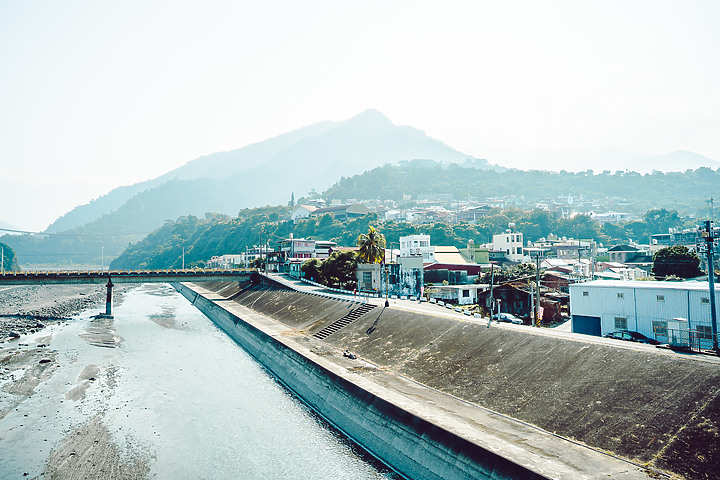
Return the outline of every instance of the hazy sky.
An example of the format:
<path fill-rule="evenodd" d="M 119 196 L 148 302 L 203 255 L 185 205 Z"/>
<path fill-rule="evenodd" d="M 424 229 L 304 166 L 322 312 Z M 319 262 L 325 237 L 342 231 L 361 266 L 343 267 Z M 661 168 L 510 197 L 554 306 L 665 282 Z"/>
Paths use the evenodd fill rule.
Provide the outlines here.
<path fill-rule="evenodd" d="M 527 150 L 561 151 L 610 148 L 645 154 L 664 154 L 684 148 L 720 161 L 720 1 L 479 1 L 212 1 L 72 1 L 0 0 L 0 205 L 0 220 L 25 229 L 42 229 L 63 213 L 116 187 L 155 177 L 204 154 L 233 149 L 322 120 L 343 120 L 372 107 L 382 112 L 396 124 L 413 126 L 463 152 L 509 166 L 552 169 L 552 165 L 536 165 L 516 152 Z"/>

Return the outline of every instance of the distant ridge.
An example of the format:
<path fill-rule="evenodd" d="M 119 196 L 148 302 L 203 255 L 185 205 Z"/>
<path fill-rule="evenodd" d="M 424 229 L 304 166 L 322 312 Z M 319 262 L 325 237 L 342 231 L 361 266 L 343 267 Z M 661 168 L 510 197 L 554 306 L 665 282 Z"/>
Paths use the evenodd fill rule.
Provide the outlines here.
<path fill-rule="evenodd" d="M 644 155 L 616 149 L 562 150 L 563 151 L 524 149 L 495 151 L 492 156 L 499 164 L 509 167 L 520 165 L 533 165 L 532 170 L 541 170 L 558 172 L 563 170 L 573 172 L 592 170 L 596 173 L 623 171 L 632 171 L 644 174 L 655 171 L 666 172 L 683 172 L 687 170 L 695 170 L 699 168 L 710 168 L 714 170 L 720 167 L 720 162 L 690 151 L 680 150 L 660 155 Z"/>
<path fill-rule="evenodd" d="M 720 162 L 711 159 L 702 155 L 690 151 L 680 150 L 664 155 L 659 155 L 639 157 L 634 159 L 626 164 L 626 169 L 632 170 L 641 173 L 651 173 L 652 171 L 671 172 L 681 172 L 687 170 L 694 170 L 698 168 L 710 168 L 714 170 L 720 167 Z"/>
<path fill-rule="evenodd" d="M 207 155 L 196 159 L 155 179 L 116 189 L 86 205 L 77 207 L 55 221 L 46 231 L 55 233 L 87 226 L 92 232 L 135 233 L 152 230 L 167 220 L 190 214 L 198 216 L 213 212 L 235 215 L 243 208 L 287 203 L 292 192 L 299 196 L 313 189 L 320 191 L 332 185 L 342 177 L 352 176 L 388 163 L 393 164 L 420 158 L 446 163 L 463 163 L 470 159 L 476 168 L 494 168 L 484 160 L 476 159 L 456 150 L 412 127 L 395 125 L 379 111 L 370 109 L 342 122 L 327 121 L 318 123 L 235 150 Z"/>

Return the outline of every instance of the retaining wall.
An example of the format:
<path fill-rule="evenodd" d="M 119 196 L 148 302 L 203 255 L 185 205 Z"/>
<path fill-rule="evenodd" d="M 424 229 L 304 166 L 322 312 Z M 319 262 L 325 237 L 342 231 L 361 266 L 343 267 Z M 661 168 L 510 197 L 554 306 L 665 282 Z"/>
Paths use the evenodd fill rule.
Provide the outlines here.
<path fill-rule="evenodd" d="M 720 364 L 717 358 L 700 355 L 688 355 L 652 347 L 581 335 L 553 333 L 544 329 L 492 324 L 471 319 L 411 311 L 394 307 L 385 309 L 380 306 L 323 340 L 323 344 L 341 351 L 346 349 L 390 372 L 395 372 L 439 390 L 592 447 L 652 469 L 659 469 L 687 479 L 720 479 Z M 321 330 L 359 304 L 350 300 L 339 300 L 268 284 L 259 284 L 241 290 L 237 283 L 202 284 L 235 304 L 242 305 L 300 332 L 307 337 Z M 562 445 L 558 453 L 564 461 L 581 453 L 568 451 L 567 445 Z M 514 451 L 510 458 L 537 471 L 533 463 L 521 462 Z M 601 465 L 594 467 L 601 472 L 609 467 Z M 580 473 L 563 478 L 582 478 Z M 557 479 L 563 476 L 545 473 Z"/>
<path fill-rule="evenodd" d="M 417 479 L 502 479 L 521 478 L 532 479 L 545 477 L 479 446 L 403 409 L 378 395 L 347 379 L 330 364 L 325 364 L 317 359 L 311 360 L 295 344 L 292 349 L 283 340 L 281 332 L 272 332 L 238 316 L 221 304 L 227 298 L 213 295 L 193 285 L 173 284 L 176 289 L 314 410 L 376 457 L 404 476 Z"/>

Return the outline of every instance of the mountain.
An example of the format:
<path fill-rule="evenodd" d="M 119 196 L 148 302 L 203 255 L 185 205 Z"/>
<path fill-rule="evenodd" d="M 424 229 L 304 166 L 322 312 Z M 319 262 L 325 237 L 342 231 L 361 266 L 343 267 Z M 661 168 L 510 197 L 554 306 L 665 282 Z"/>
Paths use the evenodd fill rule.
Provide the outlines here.
<path fill-rule="evenodd" d="M 104 196 L 76 208 L 59 218 L 45 230 L 49 233 L 55 233 L 75 228 L 94 221 L 120 208 L 126 202 L 136 195 L 176 179 L 186 180 L 190 179 L 207 178 L 217 179 L 233 175 L 248 169 L 257 164 L 266 162 L 279 152 L 307 137 L 320 134 L 337 125 L 340 122 L 321 122 L 239 149 L 207 155 L 191 161 L 182 166 L 154 179 L 127 186 L 117 187 Z"/>
<path fill-rule="evenodd" d="M 300 196 L 312 189 L 322 190 L 332 185 L 341 177 L 355 175 L 384 164 L 416 159 L 431 159 L 445 163 L 462 163 L 471 158 L 477 167 L 492 168 L 485 160 L 473 159 L 412 127 L 396 126 L 377 110 L 368 110 L 344 122 L 321 122 L 236 150 L 203 156 L 153 180 L 118 188 L 90 203 L 77 208 L 57 220 L 47 229 L 48 233 L 60 232 L 90 224 L 94 231 L 104 230 L 116 233 L 139 233 L 152 230 L 167 219 L 174 219 L 182 215 L 202 215 L 209 211 L 233 215 L 240 209 L 270 204 L 286 204 L 293 192 Z"/>
<path fill-rule="evenodd" d="M 6 229 L 13 230 L 17 230 L 17 227 L 2 221 L 0 221 L 0 229 Z"/>

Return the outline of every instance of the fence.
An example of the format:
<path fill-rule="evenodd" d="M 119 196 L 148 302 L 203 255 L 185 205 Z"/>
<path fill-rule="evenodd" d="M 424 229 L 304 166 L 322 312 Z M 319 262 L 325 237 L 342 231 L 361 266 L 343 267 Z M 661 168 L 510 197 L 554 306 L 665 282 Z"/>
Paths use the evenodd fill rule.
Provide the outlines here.
<path fill-rule="evenodd" d="M 680 329 L 654 328 L 654 338 L 662 343 L 666 343 L 675 348 L 682 348 L 698 352 L 706 350 L 711 350 L 713 347 L 713 336 L 711 332 L 704 330 L 688 330 Z"/>

